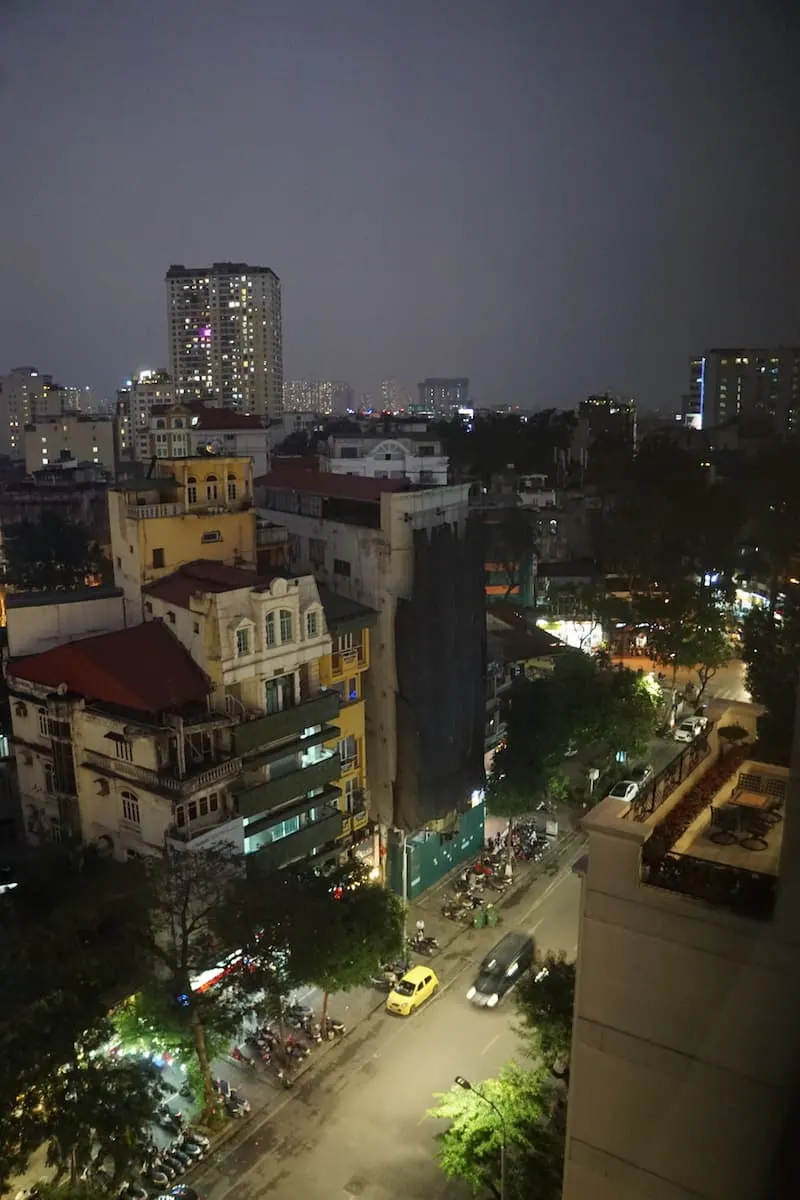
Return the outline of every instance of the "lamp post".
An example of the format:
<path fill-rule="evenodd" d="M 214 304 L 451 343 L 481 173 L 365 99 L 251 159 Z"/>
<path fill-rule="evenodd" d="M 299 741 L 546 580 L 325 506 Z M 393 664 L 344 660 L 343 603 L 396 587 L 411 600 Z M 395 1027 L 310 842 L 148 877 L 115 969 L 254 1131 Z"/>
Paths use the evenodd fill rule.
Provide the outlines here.
<path fill-rule="evenodd" d="M 463 1076 L 455 1076 L 455 1083 L 464 1090 L 472 1092 L 490 1107 L 496 1114 L 500 1123 L 501 1135 L 500 1160 L 500 1200 L 505 1200 L 506 1193 L 505 1184 L 505 1175 L 507 1138 L 505 1121 L 500 1110 L 494 1102 L 476 1088 Z"/>

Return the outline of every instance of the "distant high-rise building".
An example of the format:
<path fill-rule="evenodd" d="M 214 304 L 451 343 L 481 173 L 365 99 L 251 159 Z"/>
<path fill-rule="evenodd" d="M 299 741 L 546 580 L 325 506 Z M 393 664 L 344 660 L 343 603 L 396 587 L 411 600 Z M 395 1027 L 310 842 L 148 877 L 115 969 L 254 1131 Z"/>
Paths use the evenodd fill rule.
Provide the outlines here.
<path fill-rule="evenodd" d="M 442 413 L 468 406 L 469 398 L 469 380 L 465 378 L 438 378 L 428 377 L 418 384 L 419 400 L 420 406 L 427 411 L 432 411 Z"/>
<path fill-rule="evenodd" d="M 25 454 L 24 431 L 25 426 L 67 415 L 90 411 L 93 406 L 91 390 L 74 387 L 66 387 L 54 382 L 52 376 L 32 367 L 16 367 L 0 379 L 0 454 L 21 458 Z"/>
<path fill-rule="evenodd" d="M 415 403 L 411 389 L 395 378 L 388 378 L 382 381 L 381 389 L 382 405 L 383 409 L 394 413 L 406 411 L 412 408 Z"/>
<path fill-rule="evenodd" d="M 616 395 L 607 392 L 602 394 L 593 394 L 579 404 L 578 413 L 579 419 L 586 422 L 590 439 L 609 435 L 618 437 L 629 443 L 635 448 L 637 441 L 637 413 L 635 399 Z"/>
<path fill-rule="evenodd" d="M 174 380 L 177 399 L 201 399 L 212 393 L 222 405 L 269 418 L 279 417 L 282 407 L 283 385 L 281 294 L 280 280 L 272 269 L 240 263 L 224 262 L 201 268 L 187 268 L 182 265 L 171 265 L 166 277 L 169 328 L 170 372 Z"/>
<path fill-rule="evenodd" d="M 353 405 L 353 388 L 347 383 L 342 381 L 326 380 L 289 380 L 284 383 L 283 392 L 283 409 L 287 412 L 312 412 L 322 414 L 330 414 L 336 412 L 344 412 Z"/>
<path fill-rule="evenodd" d="M 691 428 L 707 429 L 735 419 L 780 436 L 800 431 L 800 347 L 776 347 L 757 349 L 738 348 L 709 350 L 703 357 L 691 359 L 689 392 L 682 400 L 682 422 Z"/>
<path fill-rule="evenodd" d="M 117 410 L 119 445 L 118 451 L 120 459 L 133 459 L 143 462 L 150 457 L 149 440 L 151 411 L 154 406 L 172 403 L 175 399 L 175 390 L 172 378 L 165 370 L 142 370 L 117 391 Z"/>

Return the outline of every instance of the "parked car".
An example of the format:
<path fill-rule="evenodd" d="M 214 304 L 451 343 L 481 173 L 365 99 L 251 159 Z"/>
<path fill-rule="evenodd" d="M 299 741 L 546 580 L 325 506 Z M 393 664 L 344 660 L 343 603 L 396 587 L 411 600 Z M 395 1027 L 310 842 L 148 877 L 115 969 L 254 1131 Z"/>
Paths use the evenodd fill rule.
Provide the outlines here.
<path fill-rule="evenodd" d="M 517 981 L 533 964 L 535 955 L 533 938 L 527 935 L 511 932 L 506 934 L 481 963 L 476 980 L 466 994 L 466 998 L 478 1006 L 495 1007 Z"/>
<path fill-rule="evenodd" d="M 654 771 L 652 765 L 645 763 L 640 763 L 633 767 L 630 773 L 630 777 L 631 781 L 636 783 L 640 789 L 652 778 Z"/>
<path fill-rule="evenodd" d="M 570 758 L 576 756 L 578 752 L 578 747 L 575 742 L 570 742 L 565 752 L 565 757 Z"/>
<path fill-rule="evenodd" d="M 397 1015 L 409 1016 L 438 991 L 439 981 L 433 970 L 426 966 L 415 966 L 405 973 L 394 985 L 386 1000 L 386 1011 Z"/>
<path fill-rule="evenodd" d="M 690 743 L 707 730 L 709 722 L 707 717 L 703 716 L 694 716 L 685 719 L 678 725 L 673 734 L 674 740 L 686 743 Z"/>
<path fill-rule="evenodd" d="M 608 797 L 620 800 L 626 803 L 630 803 L 637 797 L 639 790 L 639 784 L 632 779 L 626 779 L 615 784 L 608 793 Z"/>

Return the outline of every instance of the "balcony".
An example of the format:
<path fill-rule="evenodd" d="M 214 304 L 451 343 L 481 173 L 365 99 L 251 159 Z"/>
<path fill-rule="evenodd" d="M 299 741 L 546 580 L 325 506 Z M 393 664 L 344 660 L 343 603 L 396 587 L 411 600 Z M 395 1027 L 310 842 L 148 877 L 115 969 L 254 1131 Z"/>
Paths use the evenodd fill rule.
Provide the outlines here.
<path fill-rule="evenodd" d="M 340 777 L 340 763 L 338 753 L 333 753 L 322 760 L 273 780 L 260 783 L 252 787 L 237 791 L 237 795 L 240 814 L 246 817 L 253 817 L 265 812 L 270 812 L 287 804 L 294 799 L 302 797 L 312 790 L 325 787 Z"/>
<path fill-rule="evenodd" d="M 331 655 L 331 676 L 335 679 L 343 678 L 365 669 L 367 665 L 365 648 L 362 644 L 346 650 L 333 651 Z"/>
<path fill-rule="evenodd" d="M 123 759 L 113 758 L 91 750 L 85 750 L 82 765 L 107 777 L 127 779 L 148 789 L 176 796 L 185 796 L 226 781 L 241 772 L 242 760 L 238 757 L 232 757 L 210 766 L 194 771 L 190 769 L 183 778 L 179 778 L 171 768 L 156 770 L 142 767 Z"/>
<path fill-rule="evenodd" d="M 331 807 L 320 820 L 302 827 L 295 833 L 276 841 L 267 843 L 248 857 L 247 862 L 256 869 L 269 871 L 278 870 L 294 862 L 306 858 L 331 843 L 341 836 L 345 815 L 337 809 Z"/>
<path fill-rule="evenodd" d="M 329 691 L 276 713 L 265 714 L 243 722 L 234 731 L 234 745 L 236 754 L 241 755 L 247 754 L 313 726 L 323 725 L 335 719 L 340 709 L 340 699 L 337 693 Z"/>
<path fill-rule="evenodd" d="M 184 506 L 179 503 L 163 503 L 151 505 L 127 505 L 127 519 L 132 520 L 147 520 L 163 518 L 170 518 L 180 516 L 184 513 Z"/>

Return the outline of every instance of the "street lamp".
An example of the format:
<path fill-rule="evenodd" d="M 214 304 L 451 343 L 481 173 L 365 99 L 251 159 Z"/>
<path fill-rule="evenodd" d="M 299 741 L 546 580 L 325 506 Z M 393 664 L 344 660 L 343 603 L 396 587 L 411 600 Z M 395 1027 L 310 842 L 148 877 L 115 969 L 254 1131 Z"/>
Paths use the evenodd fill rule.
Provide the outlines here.
<path fill-rule="evenodd" d="M 454 1081 L 461 1089 L 472 1092 L 488 1105 L 496 1114 L 500 1123 L 501 1135 L 500 1160 L 500 1200 L 505 1200 L 505 1165 L 507 1138 L 505 1120 L 500 1110 L 494 1102 L 476 1088 L 465 1077 L 458 1075 Z"/>

